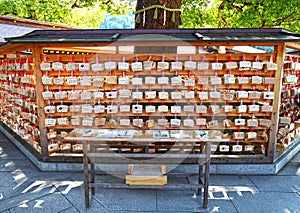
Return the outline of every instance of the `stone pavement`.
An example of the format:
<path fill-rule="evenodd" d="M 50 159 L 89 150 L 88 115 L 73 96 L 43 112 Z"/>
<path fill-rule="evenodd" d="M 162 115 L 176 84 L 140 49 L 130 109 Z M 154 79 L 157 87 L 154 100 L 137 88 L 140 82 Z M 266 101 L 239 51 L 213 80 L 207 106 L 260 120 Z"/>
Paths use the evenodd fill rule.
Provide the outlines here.
<path fill-rule="evenodd" d="M 0 132 L 0 212 L 6 213 L 23 212 L 47 212 L 51 213 L 62 212 L 70 213 L 77 212 L 95 212 L 99 213 L 114 212 L 185 212 L 206 212 L 245 213 L 249 212 L 258 213 L 264 212 L 271 213 L 300 213 L 300 153 L 297 154 L 283 170 L 276 175 L 264 176 L 211 175 L 208 209 L 201 208 L 202 204 L 201 196 L 196 196 L 195 190 L 136 190 L 114 189 L 98 189 L 95 196 L 92 196 L 91 207 L 86 209 L 84 203 L 83 173 L 59 172 L 41 172 L 6 138 Z M 169 181 L 182 183 L 187 181 L 196 182 L 194 178 L 169 179 Z M 123 181 L 115 177 L 107 176 L 101 179 L 106 182 L 113 181 Z"/>

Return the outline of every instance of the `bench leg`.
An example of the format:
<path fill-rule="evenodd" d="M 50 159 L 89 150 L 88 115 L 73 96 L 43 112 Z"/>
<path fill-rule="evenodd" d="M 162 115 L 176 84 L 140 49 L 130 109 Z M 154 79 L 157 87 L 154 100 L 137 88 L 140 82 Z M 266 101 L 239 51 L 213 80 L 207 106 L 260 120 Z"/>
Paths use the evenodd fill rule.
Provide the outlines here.
<path fill-rule="evenodd" d="M 84 154 L 83 158 L 84 170 L 84 188 L 85 204 L 85 205 L 87 209 L 90 205 L 89 200 L 89 188 L 88 184 L 89 178 L 88 163 L 88 159 L 86 153 L 87 147 L 86 143 L 83 144 L 84 148 Z"/>
<path fill-rule="evenodd" d="M 198 169 L 199 169 L 198 174 L 198 184 L 201 184 L 202 183 L 201 179 L 203 176 L 203 165 L 201 164 L 199 164 Z M 201 195 L 202 193 L 202 188 L 198 188 L 198 195 Z"/>
<path fill-rule="evenodd" d="M 209 175 L 210 159 L 208 159 L 205 165 L 205 176 L 204 189 L 203 204 L 203 208 L 207 208 L 208 204 L 208 197 L 209 181 Z"/>
<path fill-rule="evenodd" d="M 94 157 L 91 161 L 91 183 L 95 184 L 95 164 Z M 91 190 L 92 195 L 95 195 L 95 186 L 93 186 L 92 185 Z"/>

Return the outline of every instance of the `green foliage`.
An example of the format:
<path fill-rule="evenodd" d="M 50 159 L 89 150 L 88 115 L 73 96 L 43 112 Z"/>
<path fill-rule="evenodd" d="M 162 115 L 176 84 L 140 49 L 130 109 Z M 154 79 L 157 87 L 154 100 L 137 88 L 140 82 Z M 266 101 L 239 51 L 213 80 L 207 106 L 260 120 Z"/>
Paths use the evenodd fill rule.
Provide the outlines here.
<path fill-rule="evenodd" d="M 68 15 L 70 12 L 70 8 L 68 7 L 66 2 L 58 0 L 29 0 L 31 1 L 23 0 L 0 0 L 0 14 L 5 15 L 36 20 L 39 20 L 49 22 L 55 22 L 59 19 L 62 24 L 67 22 Z"/>
<path fill-rule="evenodd" d="M 300 32 L 300 0 L 183 0 L 182 4 L 181 27 L 186 28 L 217 27 L 251 28 L 270 27 L 282 27 L 296 32 Z M 0 14 L 10 16 L 57 23 L 67 24 L 89 28 L 98 28 L 107 12 L 113 15 L 122 15 L 135 11 L 135 2 L 138 0 L 0 0 Z"/>
<path fill-rule="evenodd" d="M 209 0 L 184 0 L 182 7 L 183 11 L 182 18 L 182 27 L 215 27 L 246 28 L 276 27 L 282 27 L 296 32 L 300 32 L 300 0 L 215 0 L 214 5 L 207 7 Z"/>

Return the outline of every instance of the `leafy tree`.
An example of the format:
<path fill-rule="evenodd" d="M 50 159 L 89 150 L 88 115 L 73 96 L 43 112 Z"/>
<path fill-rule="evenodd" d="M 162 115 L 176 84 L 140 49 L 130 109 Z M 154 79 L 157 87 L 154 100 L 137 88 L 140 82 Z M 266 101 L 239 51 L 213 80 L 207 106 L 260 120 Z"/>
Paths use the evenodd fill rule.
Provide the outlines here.
<path fill-rule="evenodd" d="M 0 0 L 0 14 L 10 16 L 57 23 L 69 24 L 89 28 L 98 28 L 106 13 L 124 15 L 137 9 L 141 9 L 143 6 L 147 7 L 155 4 L 164 5 L 170 8 L 180 8 L 180 4 L 182 9 L 181 18 L 181 23 L 179 17 L 180 13 L 176 12 L 175 22 L 171 22 L 172 16 L 171 12 L 166 12 L 166 19 L 171 26 L 164 25 L 160 28 L 177 28 L 179 24 L 183 28 L 220 27 L 244 27 L 256 28 L 265 27 L 283 27 L 293 31 L 300 32 L 300 0 Z M 148 22 L 149 28 L 159 28 L 155 23 L 159 22 L 163 24 L 162 20 L 164 19 L 163 10 L 158 10 L 157 20 Z M 151 20 L 155 12 L 155 8 L 146 13 L 146 20 Z M 139 28 L 147 28 L 140 24 Z M 137 7 L 134 6 L 137 1 Z"/>
<path fill-rule="evenodd" d="M 209 1 L 203 0 L 185 0 L 182 7 L 184 11 L 182 17 L 182 23 L 181 27 L 229 27 L 236 28 L 240 27 L 245 28 L 278 27 L 283 27 L 293 31 L 300 32 L 300 0 L 215 0 L 214 5 L 207 7 Z"/>

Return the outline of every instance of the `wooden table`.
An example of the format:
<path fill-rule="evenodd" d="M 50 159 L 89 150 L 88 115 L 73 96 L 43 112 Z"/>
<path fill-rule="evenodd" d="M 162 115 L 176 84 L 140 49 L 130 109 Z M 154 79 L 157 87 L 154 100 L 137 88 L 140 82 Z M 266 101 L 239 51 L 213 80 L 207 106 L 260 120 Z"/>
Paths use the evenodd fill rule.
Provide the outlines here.
<path fill-rule="evenodd" d="M 83 143 L 84 184 L 85 192 L 85 204 L 87 208 L 90 206 L 89 190 L 91 189 L 91 193 L 94 195 L 97 187 L 102 188 L 118 188 L 151 189 L 158 189 L 162 188 L 173 189 L 197 189 L 200 195 L 204 189 L 203 202 L 203 208 L 207 208 L 208 202 L 208 194 L 209 178 L 211 155 L 211 143 L 227 142 L 229 139 L 207 139 L 185 138 L 181 139 L 169 138 L 126 138 L 107 138 L 85 137 L 66 137 L 64 140 Z M 198 176 L 198 184 L 178 184 L 156 185 L 131 185 L 111 183 L 96 183 L 96 175 L 108 175 L 102 172 L 96 174 L 95 169 L 95 163 L 132 164 L 137 162 L 140 164 L 180 164 L 185 162 L 185 160 L 191 160 L 187 163 L 198 163 L 198 173 L 168 173 L 169 176 Z M 150 147 L 154 144 L 162 144 L 167 143 L 180 144 L 183 150 L 187 147 L 192 151 L 191 145 L 196 145 L 201 147 L 201 152 L 197 153 L 181 152 L 173 152 L 170 150 L 165 153 L 126 153 L 110 151 L 103 151 L 103 148 L 106 144 L 108 148 L 113 144 L 117 147 L 130 147 L 129 143 L 138 146 Z M 203 167 L 205 164 L 205 173 L 203 176 Z M 100 152 L 98 148 L 102 149 Z"/>

